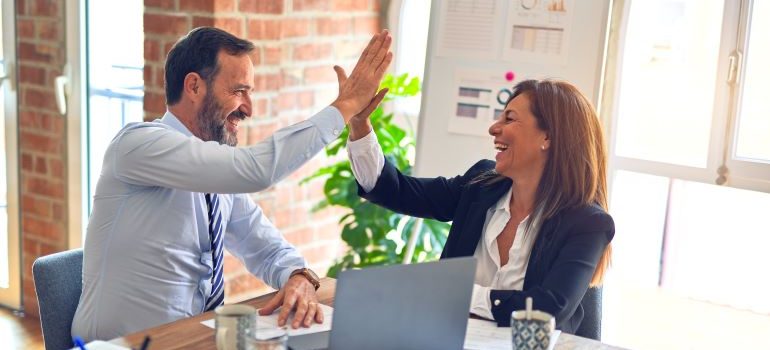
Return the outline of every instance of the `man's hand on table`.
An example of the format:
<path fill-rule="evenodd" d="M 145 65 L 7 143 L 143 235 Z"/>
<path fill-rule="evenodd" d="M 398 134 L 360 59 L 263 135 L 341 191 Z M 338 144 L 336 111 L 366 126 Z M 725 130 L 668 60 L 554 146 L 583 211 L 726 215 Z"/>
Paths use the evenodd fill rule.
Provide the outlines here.
<path fill-rule="evenodd" d="M 283 327 L 287 323 L 290 312 L 295 310 L 295 316 L 291 323 L 292 328 L 309 327 L 314 322 L 323 323 L 323 313 L 319 305 L 315 289 L 308 279 L 301 275 L 293 275 L 287 282 L 269 302 L 263 308 L 259 310 L 259 315 L 271 315 L 278 307 L 282 307 L 278 317 L 278 325 Z"/>

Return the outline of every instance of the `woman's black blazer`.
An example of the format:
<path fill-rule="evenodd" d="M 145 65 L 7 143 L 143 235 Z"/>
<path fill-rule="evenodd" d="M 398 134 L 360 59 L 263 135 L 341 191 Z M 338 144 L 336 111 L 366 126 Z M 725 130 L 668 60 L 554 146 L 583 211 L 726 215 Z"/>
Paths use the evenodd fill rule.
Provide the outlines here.
<path fill-rule="evenodd" d="M 522 290 L 492 290 L 490 294 L 492 313 L 499 326 L 510 326 L 511 311 L 525 309 L 525 297 L 532 297 L 535 309 L 546 311 L 555 316 L 557 329 L 573 334 L 579 327 L 584 315 L 581 301 L 588 288 L 590 281 L 603 252 L 614 236 L 614 221 L 599 205 L 593 205 L 562 210 L 554 216 L 543 221 L 531 252 Z M 473 256 L 481 236 L 487 212 L 510 188 L 512 181 L 508 179 L 491 184 L 471 182 L 480 174 L 494 168 L 495 162 L 488 160 L 479 161 L 463 175 L 452 178 L 417 178 L 404 175 L 386 160 L 384 168 L 373 189 L 367 193 L 359 186 L 359 195 L 376 204 L 406 215 L 453 222 L 441 258 Z"/>

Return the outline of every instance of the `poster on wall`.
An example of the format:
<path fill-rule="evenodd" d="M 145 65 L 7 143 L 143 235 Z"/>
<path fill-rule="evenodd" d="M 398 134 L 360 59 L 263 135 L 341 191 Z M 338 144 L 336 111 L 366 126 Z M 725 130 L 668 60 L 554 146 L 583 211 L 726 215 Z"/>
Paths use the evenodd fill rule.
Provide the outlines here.
<path fill-rule="evenodd" d="M 448 131 L 451 133 L 478 136 L 489 136 L 488 130 L 491 125 L 502 113 L 505 108 L 505 104 L 511 95 L 513 86 L 526 78 L 515 75 L 513 72 L 458 69 L 454 73 L 454 78 L 452 108 L 452 114 L 449 121 Z"/>
<path fill-rule="evenodd" d="M 543 64 L 566 64 L 568 59 L 568 48 L 573 25 L 572 20 L 575 4 L 575 0 L 515 0 L 510 2 L 504 34 L 504 46 L 502 55 L 505 60 L 520 62 L 529 62 Z"/>
<path fill-rule="evenodd" d="M 497 14 L 503 11 L 504 3 L 498 0 L 447 0 L 440 2 L 441 20 L 439 27 L 436 56 L 449 57 L 459 57 L 489 59 L 497 59 L 499 54 L 499 45 L 501 37 L 498 29 L 504 20 Z"/>

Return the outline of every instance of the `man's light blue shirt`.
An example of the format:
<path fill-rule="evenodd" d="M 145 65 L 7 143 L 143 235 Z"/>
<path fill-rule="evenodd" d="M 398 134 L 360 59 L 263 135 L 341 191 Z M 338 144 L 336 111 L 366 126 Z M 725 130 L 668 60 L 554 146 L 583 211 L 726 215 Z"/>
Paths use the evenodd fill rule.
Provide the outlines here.
<path fill-rule="evenodd" d="M 118 133 L 108 147 L 94 197 L 94 208 L 89 221 L 84 248 L 83 289 L 72 327 L 72 333 L 87 340 L 108 339 L 202 313 L 211 290 L 212 260 L 205 193 L 218 193 L 225 230 L 224 247 L 242 261 L 250 272 L 274 288 L 282 287 L 292 271 L 307 265 L 296 249 L 285 240 L 247 193 L 264 190 L 293 172 L 337 137 L 344 127 L 343 118 L 336 108 L 328 107 L 309 119 L 277 131 L 274 135 L 254 146 L 237 148 L 197 139 L 171 112 L 152 122 L 128 124 Z"/>

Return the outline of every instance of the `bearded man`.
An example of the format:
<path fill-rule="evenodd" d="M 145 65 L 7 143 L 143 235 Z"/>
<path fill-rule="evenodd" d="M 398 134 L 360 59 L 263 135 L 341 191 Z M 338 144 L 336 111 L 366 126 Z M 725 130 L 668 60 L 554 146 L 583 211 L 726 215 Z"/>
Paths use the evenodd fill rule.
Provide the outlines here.
<path fill-rule="evenodd" d="M 305 121 L 279 130 L 262 142 L 250 147 L 236 148 L 238 124 L 252 115 L 251 94 L 254 82 L 253 44 L 216 28 L 202 27 L 193 30 L 177 42 L 169 52 L 165 65 L 166 113 L 162 118 L 151 122 L 128 124 L 114 138 L 106 151 L 85 239 L 83 269 L 83 290 L 70 332 L 87 340 L 109 339 L 211 310 L 224 303 L 223 248 L 240 259 L 251 273 L 279 291 L 262 313 L 267 314 L 282 306 L 279 323 L 286 324 L 290 311 L 296 311 L 291 325 L 295 328 L 324 321 L 315 292 L 319 285 L 317 276 L 306 267 L 306 262 L 294 247 L 288 243 L 247 194 L 268 188 L 301 166 L 337 137 L 353 116 L 369 114 L 383 98 L 385 91 L 376 92 L 382 77 L 392 58 L 389 48 L 392 40 L 387 30 L 374 35 L 349 77 L 340 67 L 334 66 L 339 82 L 339 96 L 327 107 Z"/>

